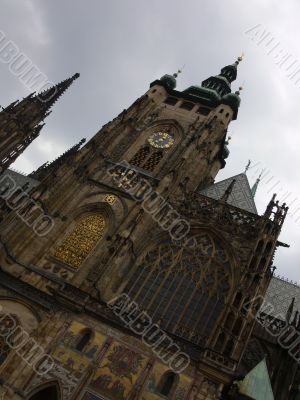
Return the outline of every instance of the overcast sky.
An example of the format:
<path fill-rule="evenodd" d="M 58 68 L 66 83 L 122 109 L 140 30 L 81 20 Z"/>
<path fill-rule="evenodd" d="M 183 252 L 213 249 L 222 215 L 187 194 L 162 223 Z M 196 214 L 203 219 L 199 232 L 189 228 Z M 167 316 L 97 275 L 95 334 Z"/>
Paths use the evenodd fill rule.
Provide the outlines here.
<path fill-rule="evenodd" d="M 0 0 L 0 30 L 4 32 L 7 40 L 12 40 L 51 81 L 57 82 L 78 72 L 82 75 L 55 105 L 41 135 L 15 163 L 15 168 L 27 173 L 48 160 L 52 160 L 83 137 L 90 138 L 108 121 L 114 117 L 148 89 L 150 83 L 165 73 L 172 73 L 184 65 L 184 69 L 178 80 L 178 91 L 192 84 L 199 84 L 208 76 L 217 74 L 223 66 L 234 62 L 237 56 L 244 52 L 245 57 L 239 68 L 237 81 L 233 85 L 234 90 L 243 84 L 242 101 L 238 118 L 229 128 L 229 133 L 232 137 L 230 148 L 231 153 L 226 168 L 218 175 L 218 181 L 243 171 L 249 158 L 256 166 L 249 170 L 249 181 L 253 184 L 261 169 L 265 169 L 265 175 L 257 195 L 257 207 L 262 214 L 273 193 L 277 191 L 282 199 L 285 192 L 291 193 L 286 200 L 291 205 L 292 215 L 286 221 L 281 240 L 290 244 L 290 249 L 279 248 L 275 262 L 281 275 L 300 282 L 299 256 L 300 210 L 299 170 L 300 120 L 300 84 L 296 84 L 298 60 L 300 56 L 299 40 L 300 32 L 299 18 L 300 4 L 298 0 L 286 2 L 259 0 L 248 2 L 237 0 L 185 0 L 150 0 Z M 0 62 L 0 104 L 4 106 L 30 92 L 20 80 L 9 71 L 9 66 Z M 281 58 L 285 53 L 290 55 L 285 65 L 280 64 Z"/>

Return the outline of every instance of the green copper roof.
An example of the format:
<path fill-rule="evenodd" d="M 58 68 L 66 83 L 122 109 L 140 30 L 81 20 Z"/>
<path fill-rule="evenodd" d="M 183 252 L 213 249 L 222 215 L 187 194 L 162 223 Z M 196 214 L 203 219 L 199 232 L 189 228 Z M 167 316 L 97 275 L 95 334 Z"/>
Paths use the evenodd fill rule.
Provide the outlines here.
<path fill-rule="evenodd" d="M 234 93 L 229 93 L 222 97 L 222 103 L 227 105 L 231 107 L 234 112 L 234 119 L 236 118 L 240 104 L 241 100 L 239 96 L 238 92 Z"/>
<path fill-rule="evenodd" d="M 242 58 L 240 56 L 234 64 L 223 67 L 219 75 L 209 77 L 209 78 L 203 81 L 201 86 L 193 85 L 182 91 L 175 90 L 176 86 L 176 78 L 181 71 L 180 70 L 176 73 L 172 75 L 168 74 L 163 75 L 160 79 L 151 83 L 150 87 L 157 84 L 164 86 L 167 91 L 170 95 L 183 98 L 192 101 L 199 102 L 210 107 L 215 107 L 221 104 L 229 105 L 233 111 L 233 119 L 236 119 L 240 102 L 239 92 L 231 93 L 231 83 L 236 79 L 237 73 L 237 67 Z M 225 157 L 228 153 L 225 149 Z"/>
<path fill-rule="evenodd" d="M 210 100 L 217 103 L 218 105 L 220 102 L 221 98 L 217 92 L 211 89 L 202 87 L 201 86 L 193 85 L 184 90 L 183 92 L 192 96 L 195 97 L 195 100 L 199 100 L 203 99 L 206 100 Z"/>
<path fill-rule="evenodd" d="M 223 151 L 223 158 L 226 159 L 229 157 L 230 153 L 230 151 L 227 145 L 225 143 Z"/>
<path fill-rule="evenodd" d="M 252 195 L 251 190 L 248 179 L 246 174 L 242 173 L 226 179 L 209 186 L 201 190 L 199 193 L 217 200 L 219 200 L 224 196 L 225 192 L 229 187 L 232 181 L 235 180 L 235 184 L 227 202 L 230 204 L 243 210 L 245 210 L 251 213 L 257 214 L 255 202 Z M 299 291 L 299 299 L 300 297 L 300 289 Z"/>
<path fill-rule="evenodd" d="M 175 89 L 176 87 L 176 78 L 172 75 L 166 74 L 160 78 L 160 81 L 164 82 L 170 89 Z"/>
<path fill-rule="evenodd" d="M 238 60 L 233 64 L 229 65 L 222 68 L 221 73 L 221 75 L 226 77 L 229 82 L 231 82 L 235 80 L 237 76 L 237 66 L 240 60 Z"/>
<path fill-rule="evenodd" d="M 239 385 L 239 389 L 241 394 L 247 395 L 256 400 L 274 400 L 274 398 L 270 381 L 267 366 L 265 360 L 262 360 L 259 364 L 248 373 L 244 379 Z"/>
<path fill-rule="evenodd" d="M 212 76 L 202 82 L 202 87 L 213 89 L 215 91 L 221 96 L 231 92 L 231 87 L 229 82 L 226 77 L 224 77 L 220 75 L 216 76 Z"/>

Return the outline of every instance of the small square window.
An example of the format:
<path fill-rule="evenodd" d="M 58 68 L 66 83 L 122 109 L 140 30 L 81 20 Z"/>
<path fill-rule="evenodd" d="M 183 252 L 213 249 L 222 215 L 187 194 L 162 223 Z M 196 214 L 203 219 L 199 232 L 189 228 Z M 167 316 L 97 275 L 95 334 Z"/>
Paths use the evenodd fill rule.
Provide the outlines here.
<path fill-rule="evenodd" d="M 193 103 L 184 101 L 180 106 L 180 108 L 182 108 L 186 110 L 192 110 L 194 108 L 194 104 Z"/>
<path fill-rule="evenodd" d="M 167 97 L 167 99 L 163 102 L 170 105 L 175 105 L 178 101 L 178 99 L 173 97 Z"/>
<path fill-rule="evenodd" d="M 205 115 L 205 116 L 209 114 L 210 113 L 210 109 L 205 107 L 199 107 L 199 110 L 198 108 L 197 113 L 202 114 L 200 115 Z"/>

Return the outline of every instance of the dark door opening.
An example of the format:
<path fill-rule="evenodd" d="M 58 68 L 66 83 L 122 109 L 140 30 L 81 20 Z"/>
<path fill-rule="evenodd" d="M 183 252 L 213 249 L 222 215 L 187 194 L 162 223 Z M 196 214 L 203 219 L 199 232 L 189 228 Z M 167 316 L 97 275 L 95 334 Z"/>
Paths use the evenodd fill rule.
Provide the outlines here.
<path fill-rule="evenodd" d="M 59 400 L 59 399 L 56 386 L 50 386 L 40 391 L 32 396 L 29 400 Z"/>

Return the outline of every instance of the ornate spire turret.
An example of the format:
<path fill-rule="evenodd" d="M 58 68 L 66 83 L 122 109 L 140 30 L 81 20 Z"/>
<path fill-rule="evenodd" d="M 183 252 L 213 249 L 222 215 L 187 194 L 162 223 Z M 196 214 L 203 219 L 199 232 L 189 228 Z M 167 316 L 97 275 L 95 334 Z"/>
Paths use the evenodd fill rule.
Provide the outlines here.
<path fill-rule="evenodd" d="M 216 76 L 212 76 L 202 82 L 202 87 L 216 91 L 221 97 L 231 92 L 231 83 L 236 79 L 237 75 L 237 67 L 239 63 L 242 59 L 242 56 L 237 58 L 234 64 L 228 65 L 222 68 L 220 74 Z"/>
<path fill-rule="evenodd" d="M 61 96 L 80 75 L 77 73 L 71 77 L 39 93 L 32 93 L 26 97 L 18 103 L 13 111 L 16 115 L 18 119 L 23 121 L 27 125 L 31 126 L 40 122 L 44 120 L 51 112 L 51 108 L 54 104 Z"/>
<path fill-rule="evenodd" d="M 76 74 L 71 77 L 48 89 L 38 94 L 32 93 L 26 97 L 21 101 L 14 102 L 0 112 L 0 172 L 8 168 L 26 148 L 39 134 L 43 126 L 42 121 L 51 113 L 50 109 L 60 96 L 65 92 L 75 79 L 79 78 L 79 74 Z"/>
<path fill-rule="evenodd" d="M 245 173 L 246 174 L 250 168 L 252 162 L 250 161 L 252 160 L 248 160 L 248 162 L 245 168 L 244 174 Z"/>
<path fill-rule="evenodd" d="M 238 57 L 234 64 L 229 65 L 222 68 L 221 71 L 220 76 L 222 76 L 226 78 L 230 83 L 234 81 L 236 79 L 237 75 L 237 67 L 242 60 L 243 58 L 243 53 L 242 55 Z"/>
<path fill-rule="evenodd" d="M 251 191 L 253 198 L 254 198 L 257 192 L 258 187 L 261 180 L 261 179 L 263 172 L 264 171 L 262 171 L 255 183 L 251 189 Z"/>
<path fill-rule="evenodd" d="M 75 73 L 73 76 L 59 83 L 58 84 L 47 89 L 33 97 L 34 100 L 38 100 L 41 104 L 44 110 L 46 113 L 61 96 L 71 85 L 80 75 L 79 73 Z"/>

